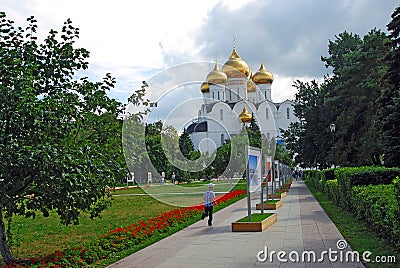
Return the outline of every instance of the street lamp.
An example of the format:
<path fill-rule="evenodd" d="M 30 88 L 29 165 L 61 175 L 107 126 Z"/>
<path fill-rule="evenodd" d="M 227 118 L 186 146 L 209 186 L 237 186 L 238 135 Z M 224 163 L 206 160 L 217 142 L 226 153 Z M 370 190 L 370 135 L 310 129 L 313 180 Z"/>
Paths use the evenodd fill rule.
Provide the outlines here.
<path fill-rule="evenodd" d="M 335 148 L 335 134 L 336 126 L 333 122 L 331 125 L 330 123 L 330 130 L 332 134 L 333 138 L 333 165 L 335 169 L 336 167 L 336 163 Z"/>

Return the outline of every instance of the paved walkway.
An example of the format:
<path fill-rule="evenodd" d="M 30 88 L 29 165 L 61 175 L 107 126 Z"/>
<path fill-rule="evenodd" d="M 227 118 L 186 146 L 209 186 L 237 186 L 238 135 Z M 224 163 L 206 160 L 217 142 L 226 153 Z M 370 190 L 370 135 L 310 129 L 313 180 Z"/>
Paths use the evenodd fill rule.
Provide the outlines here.
<path fill-rule="evenodd" d="M 337 241 L 345 242 L 342 236 L 318 203 L 310 193 L 304 182 L 300 181 L 294 181 L 287 197 L 283 199 L 284 205 L 277 210 L 278 220 L 271 226 L 263 232 L 231 232 L 231 223 L 247 215 L 246 198 L 214 214 L 213 226 L 208 228 L 206 220 L 197 222 L 181 231 L 170 236 L 115 263 L 109 267 L 115 268 L 134 267 L 175 267 L 288 267 L 364 267 L 361 263 L 353 262 L 346 262 L 346 253 L 350 248 L 342 249 L 342 243 L 338 249 Z M 252 194 L 252 208 L 255 213 L 255 204 L 259 202 L 259 194 Z M 282 251 L 280 258 L 288 262 L 279 261 L 277 252 Z M 314 262 L 312 252 L 316 253 Z M 299 256 L 299 261 L 293 261 Z M 323 259 L 322 263 L 317 259 Z"/>

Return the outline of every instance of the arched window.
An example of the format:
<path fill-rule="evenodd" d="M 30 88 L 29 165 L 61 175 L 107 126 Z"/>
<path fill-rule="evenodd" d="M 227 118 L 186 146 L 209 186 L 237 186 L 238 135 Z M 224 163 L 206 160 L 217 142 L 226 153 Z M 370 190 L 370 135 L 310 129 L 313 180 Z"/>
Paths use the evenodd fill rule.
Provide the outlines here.
<path fill-rule="evenodd" d="M 220 109 L 220 120 L 223 120 L 223 109 Z"/>
<path fill-rule="evenodd" d="M 287 107 L 286 112 L 287 119 L 290 119 L 290 108 L 288 108 Z"/>
<path fill-rule="evenodd" d="M 270 109 L 266 108 L 266 115 L 265 113 L 266 116 L 267 121 L 269 118 L 269 110 Z"/>
<path fill-rule="evenodd" d="M 224 134 L 222 133 L 220 136 L 221 140 L 221 144 L 222 146 L 225 142 Z"/>
<path fill-rule="evenodd" d="M 220 91 L 217 91 L 217 99 L 220 100 Z"/>

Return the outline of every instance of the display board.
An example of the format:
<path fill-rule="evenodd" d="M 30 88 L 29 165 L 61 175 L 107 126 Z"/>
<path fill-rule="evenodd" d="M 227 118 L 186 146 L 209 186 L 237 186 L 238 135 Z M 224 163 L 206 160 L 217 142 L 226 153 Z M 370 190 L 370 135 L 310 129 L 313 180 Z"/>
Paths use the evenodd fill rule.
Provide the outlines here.
<path fill-rule="evenodd" d="M 261 191 L 262 176 L 261 169 L 261 150 L 258 148 L 251 147 L 249 146 L 247 152 L 248 150 L 248 169 L 249 187 L 249 191 L 250 193 L 258 191 Z"/>

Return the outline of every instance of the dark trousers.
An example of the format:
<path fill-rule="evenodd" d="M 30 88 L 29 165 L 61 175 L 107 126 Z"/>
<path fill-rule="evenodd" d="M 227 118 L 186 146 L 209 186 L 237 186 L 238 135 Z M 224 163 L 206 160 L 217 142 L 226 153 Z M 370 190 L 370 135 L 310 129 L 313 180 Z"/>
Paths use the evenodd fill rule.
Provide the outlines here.
<path fill-rule="evenodd" d="M 212 225 L 213 213 L 213 206 L 205 206 L 205 209 L 203 215 L 202 213 L 202 217 L 203 219 L 208 216 L 209 217 L 208 220 L 208 225 Z"/>

